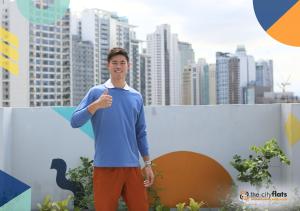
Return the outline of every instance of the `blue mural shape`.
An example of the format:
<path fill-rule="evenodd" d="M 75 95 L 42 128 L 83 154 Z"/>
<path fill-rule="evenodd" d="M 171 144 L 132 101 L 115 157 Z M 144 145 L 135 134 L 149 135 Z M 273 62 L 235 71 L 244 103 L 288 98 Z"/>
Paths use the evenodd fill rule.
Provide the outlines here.
<path fill-rule="evenodd" d="M 291 0 L 287 1 L 279 0 L 253 0 L 253 4 L 255 12 L 257 18 L 264 30 L 267 30 L 277 21 L 293 6 L 299 1 L 297 0 Z"/>
<path fill-rule="evenodd" d="M 2 207 L 22 194 L 27 191 L 31 189 L 28 185 L 11 176 L 3 171 L 0 170 L 0 211 Z M 31 204 L 31 198 L 27 198 L 25 199 L 30 201 L 25 203 Z M 24 202 L 23 202 L 19 200 L 18 203 L 20 203 L 24 204 Z M 15 204 L 14 207 L 15 207 L 19 206 Z"/>
<path fill-rule="evenodd" d="M 65 119 L 70 122 L 72 115 L 76 108 L 74 107 L 53 107 L 53 110 Z M 81 131 L 87 135 L 93 140 L 94 140 L 94 131 L 93 133 L 92 125 L 90 121 L 89 120 L 86 124 L 81 127 L 80 128 Z"/>
<path fill-rule="evenodd" d="M 66 174 L 67 167 L 66 163 L 63 159 L 57 158 L 55 159 L 53 159 L 51 165 L 50 169 L 54 169 L 57 171 L 56 180 L 57 185 L 61 188 L 73 192 L 74 196 L 75 196 L 74 205 L 74 206 L 78 207 L 80 206 L 80 202 L 84 196 L 84 190 L 82 184 L 78 182 L 71 181 L 67 179 L 65 174 Z"/>

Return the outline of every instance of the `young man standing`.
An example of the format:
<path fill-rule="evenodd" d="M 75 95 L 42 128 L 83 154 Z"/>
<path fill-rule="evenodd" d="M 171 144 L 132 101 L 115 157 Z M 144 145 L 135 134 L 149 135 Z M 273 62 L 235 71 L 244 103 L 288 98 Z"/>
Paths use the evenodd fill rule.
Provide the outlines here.
<path fill-rule="evenodd" d="M 94 198 L 96 211 L 114 211 L 117 209 L 119 196 L 123 197 L 130 211 L 148 211 L 148 205 L 146 187 L 153 185 L 154 177 L 150 162 L 142 96 L 135 90 L 128 86 L 125 80 L 129 67 L 129 58 L 127 52 L 121 48 L 112 48 L 107 57 L 110 79 L 103 84 L 91 88 L 74 112 L 71 121 L 72 128 L 80 127 L 90 119 L 92 123 L 95 139 L 94 174 Z M 139 152 L 145 163 L 145 182 L 141 173 L 139 161 Z"/>

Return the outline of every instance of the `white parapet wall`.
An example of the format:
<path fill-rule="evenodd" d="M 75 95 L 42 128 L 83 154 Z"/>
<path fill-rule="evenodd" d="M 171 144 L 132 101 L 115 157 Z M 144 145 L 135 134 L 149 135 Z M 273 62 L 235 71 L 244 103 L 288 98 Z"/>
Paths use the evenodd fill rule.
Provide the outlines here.
<path fill-rule="evenodd" d="M 145 108 L 151 157 L 155 159 L 172 152 L 183 151 L 199 153 L 213 159 L 225 169 L 234 181 L 238 172 L 229 164 L 234 154 L 238 154 L 246 158 L 250 152 L 249 148 L 253 145 L 262 145 L 268 140 L 273 138 L 277 139 L 280 145 L 291 161 L 291 166 L 283 168 L 279 162 L 274 162 L 271 167 L 272 177 L 275 182 L 300 186 L 300 161 L 298 157 L 300 153 L 300 104 L 272 104 L 270 105 L 228 105 L 206 106 L 150 106 Z M 35 208 L 37 203 L 41 201 L 45 195 L 50 194 L 57 200 L 64 198 L 71 192 L 59 188 L 56 183 L 56 171 L 50 168 L 52 159 L 59 158 L 65 160 L 68 169 L 76 167 L 79 163 L 79 156 L 93 158 L 94 148 L 93 134 L 89 125 L 84 128 L 78 129 L 72 129 L 68 120 L 74 108 L 68 107 L 46 108 L 0 108 L 0 170 L 4 171 L 32 187 L 32 207 Z"/>

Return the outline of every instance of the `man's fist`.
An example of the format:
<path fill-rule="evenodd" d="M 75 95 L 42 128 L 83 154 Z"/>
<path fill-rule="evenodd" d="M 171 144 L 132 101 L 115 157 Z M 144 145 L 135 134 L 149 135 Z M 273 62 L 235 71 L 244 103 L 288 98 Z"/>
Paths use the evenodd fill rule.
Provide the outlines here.
<path fill-rule="evenodd" d="M 112 95 L 111 97 L 108 93 L 108 89 L 105 89 L 103 93 L 95 102 L 98 106 L 98 108 L 106 108 L 111 107 L 112 103 Z"/>
<path fill-rule="evenodd" d="M 111 107 L 112 103 L 112 95 L 111 97 L 108 93 L 108 89 L 105 89 L 101 96 L 95 101 L 88 106 L 88 111 L 92 114 L 93 114 L 99 109 L 107 108 Z"/>

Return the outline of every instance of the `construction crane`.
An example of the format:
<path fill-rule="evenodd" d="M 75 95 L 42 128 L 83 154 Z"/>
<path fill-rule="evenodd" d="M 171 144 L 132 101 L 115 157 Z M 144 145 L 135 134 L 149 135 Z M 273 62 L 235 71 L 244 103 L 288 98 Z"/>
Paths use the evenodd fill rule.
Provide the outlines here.
<path fill-rule="evenodd" d="M 288 79 L 284 82 L 278 83 L 278 86 L 282 89 L 282 93 L 285 93 L 286 91 L 286 87 L 292 84 L 290 83 L 289 82 L 289 81 L 291 77 L 291 75 L 289 75 Z"/>

